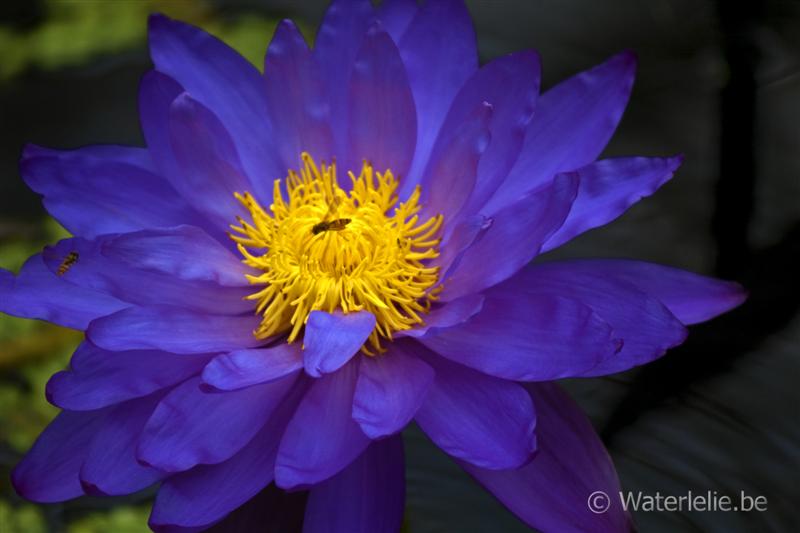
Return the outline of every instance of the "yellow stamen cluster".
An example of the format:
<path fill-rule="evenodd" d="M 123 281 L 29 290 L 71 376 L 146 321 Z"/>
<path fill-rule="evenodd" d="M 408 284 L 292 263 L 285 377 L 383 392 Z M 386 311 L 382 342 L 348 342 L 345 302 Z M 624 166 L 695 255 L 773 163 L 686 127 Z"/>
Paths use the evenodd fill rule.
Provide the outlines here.
<path fill-rule="evenodd" d="M 429 260 L 438 256 L 439 232 L 443 222 L 441 214 L 420 222 L 419 188 L 404 202 L 398 204 L 396 192 L 398 183 L 390 171 L 376 172 L 366 160 L 359 175 L 348 172 L 352 186 L 349 193 L 338 186 L 335 164 L 318 166 L 306 152 L 302 156 L 304 165 L 299 174 L 290 170 L 283 192 L 280 179 L 274 182 L 273 201 L 267 213 L 249 192 L 235 195 L 249 212 L 252 223 L 239 218 L 232 235 L 247 265 L 262 272 L 248 277 L 250 283 L 264 287 L 247 298 L 257 301 L 257 311 L 264 317 L 255 334 L 259 339 L 288 332 L 288 343 L 296 340 L 312 310 L 349 313 L 364 310 L 376 315 L 376 326 L 362 350 L 368 354 L 382 351 L 381 339 L 391 340 L 394 332 L 408 329 L 423 322 L 421 315 L 427 312 L 438 291 L 433 288 L 438 278 L 438 268 L 428 266 Z"/>

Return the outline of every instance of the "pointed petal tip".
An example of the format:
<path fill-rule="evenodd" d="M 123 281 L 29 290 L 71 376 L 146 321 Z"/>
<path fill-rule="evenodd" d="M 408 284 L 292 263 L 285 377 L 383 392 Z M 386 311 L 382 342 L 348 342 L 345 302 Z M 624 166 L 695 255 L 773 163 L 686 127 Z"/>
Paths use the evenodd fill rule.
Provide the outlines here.
<path fill-rule="evenodd" d="M 634 70 L 637 68 L 639 59 L 638 54 L 632 49 L 626 48 L 617 54 L 613 56 L 609 62 L 614 61 L 618 61 L 623 64 Z"/>

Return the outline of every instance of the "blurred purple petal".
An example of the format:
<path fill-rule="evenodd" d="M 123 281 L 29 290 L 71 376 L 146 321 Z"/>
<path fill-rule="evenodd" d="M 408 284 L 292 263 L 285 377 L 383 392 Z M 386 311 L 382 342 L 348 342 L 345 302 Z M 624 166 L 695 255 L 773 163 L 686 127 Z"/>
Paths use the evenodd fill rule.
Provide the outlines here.
<path fill-rule="evenodd" d="M 362 455 L 336 476 L 315 486 L 310 494 L 305 513 L 303 533 L 395 533 L 399 531 L 403 521 L 405 498 L 405 477 L 403 445 L 400 435 L 383 440 L 373 442 Z"/>
<path fill-rule="evenodd" d="M 628 532 L 633 530 L 630 516 L 622 509 L 619 501 L 620 485 L 610 457 L 589 421 L 576 404 L 554 383 L 539 383 L 526 385 L 539 414 L 536 431 L 539 444 L 537 454 L 530 463 L 517 470 L 487 470 L 462 462 L 462 466 L 519 518 L 536 530 L 577 533 L 586 531 L 612 533 Z M 601 514 L 592 512 L 587 503 L 594 491 L 603 491 L 611 500 L 609 510 Z"/>
<path fill-rule="evenodd" d="M 79 478 L 79 471 L 89 451 L 89 446 L 97 431 L 102 428 L 109 409 L 87 412 L 62 411 L 39 436 L 25 456 L 15 467 L 11 475 L 11 481 L 17 493 L 28 500 L 41 503 L 59 502 L 75 498 L 84 494 Z"/>

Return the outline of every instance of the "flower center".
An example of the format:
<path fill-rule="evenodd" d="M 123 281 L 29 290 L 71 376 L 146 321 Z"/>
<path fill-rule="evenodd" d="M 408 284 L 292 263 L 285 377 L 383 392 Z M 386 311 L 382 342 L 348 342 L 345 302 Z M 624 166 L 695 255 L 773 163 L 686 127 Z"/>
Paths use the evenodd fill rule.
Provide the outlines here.
<path fill-rule="evenodd" d="M 390 171 L 376 172 L 366 160 L 358 176 L 348 173 L 352 185 L 349 193 L 338 186 L 335 164 L 318 166 L 307 153 L 302 153 L 304 165 L 299 174 L 290 169 L 285 185 L 288 202 L 284 198 L 280 180 L 274 181 L 273 202 L 266 212 L 250 193 L 234 194 L 250 213 L 251 224 L 240 218 L 232 236 L 248 265 L 262 272 L 257 275 L 248 275 L 250 284 L 263 286 L 247 298 L 257 301 L 257 310 L 264 318 L 254 333 L 257 338 L 266 338 L 288 331 L 288 343 L 297 338 L 311 310 L 349 313 L 364 310 L 376 315 L 376 326 L 362 350 L 369 355 L 382 351 L 381 339 L 391 340 L 393 333 L 422 323 L 421 314 L 427 313 L 437 293 L 438 267 L 428 266 L 429 260 L 438 256 L 439 232 L 443 222 L 441 214 L 420 222 L 419 186 L 406 201 L 398 204 L 396 193 L 398 183 Z"/>

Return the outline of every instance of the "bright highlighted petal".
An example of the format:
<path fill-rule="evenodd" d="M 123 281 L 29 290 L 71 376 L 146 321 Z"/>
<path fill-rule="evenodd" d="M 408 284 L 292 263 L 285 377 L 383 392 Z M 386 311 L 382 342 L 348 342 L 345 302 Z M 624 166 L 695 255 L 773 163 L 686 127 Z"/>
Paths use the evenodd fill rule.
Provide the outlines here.
<path fill-rule="evenodd" d="M 433 381 L 435 373 L 429 365 L 412 353 L 405 349 L 401 343 L 395 343 L 388 353 L 361 361 L 354 397 L 352 417 L 368 437 L 375 439 L 399 432 L 409 423 L 425 400 L 427 392 Z"/>
<path fill-rule="evenodd" d="M 371 334 L 376 324 L 375 316 L 368 312 L 363 311 L 345 315 L 339 312 L 331 314 L 320 311 L 314 311 L 308 316 L 304 337 L 304 364 L 306 372 L 313 377 L 319 377 L 323 374 L 334 372 L 349 361 L 359 350 Z"/>
<path fill-rule="evenodd" d="M 152 349 L 184 354 L 190 354 L 229 351 L 244 347 L 256 347 L 264 342 L 252 335 L 260 320 L 255 316 L 222 316 L 191 312 L 177 307 L 155 306 L 152 307 L 132 307 L 93 321 L 87 329 L 87 337 L 96 345 L 109 350 L 123 350 Z"/>
<path fill-rule="evenodd" d="M 203 369 L 202 378 L 204 383 L 221 390 L 235 390 L 260 383 L 265 383 L 279 379 L 303 368 L 303 353 L 301 347 L 297 344 L 287 344 L 283 343 L 271 348 L 240 350 L 220 355 L 215 358 Z"/>
<path fill-rule="evenodd" d="M 72 357 L 69 370 L 56 373 L 47 383 L 46 396 L 51 403 L 64 409 L 85 411 L 97 409 L 131 399 L 145 396 L 159 390 L 176 384 L 199 372 L 211 356 L 205 355 L 187 356 L 158 351 L 139 350 L 115 352 L 103 350 L 85 341 L 78 348 Z"/>
<path fill-rule="evenodd" d="M 143 462 L 168 472 L 185 471 L 199 464 L 216 464 L 228 459 L 244 447 L 262 427 L 296 380 L 293 375 L 278 381 L 229 392 L 206 392 L 200 389 L 200 378 L 194 378 L 181 384 L 162 400 L 144 427 L 136 456 Z M 207 438 L 212 432 L 216 438 Z"/>

